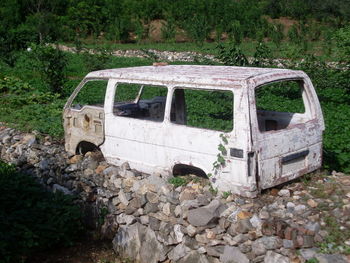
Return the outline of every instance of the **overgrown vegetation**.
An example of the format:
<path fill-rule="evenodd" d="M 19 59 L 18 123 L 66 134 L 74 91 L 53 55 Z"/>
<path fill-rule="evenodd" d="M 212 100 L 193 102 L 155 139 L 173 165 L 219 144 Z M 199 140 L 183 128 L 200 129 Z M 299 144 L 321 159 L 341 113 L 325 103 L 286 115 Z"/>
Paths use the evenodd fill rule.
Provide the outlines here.
<path fill-rule="evenodd" d="M 185 31 L 185 35 L 191 40 L 201 46 L 206 39 L 220 40 L 224 33 L 238 44 L 245 38 L 261 41 L 265 37 L 269 37 L 278 46 L 284 38 L 290 37 L 292 42 L 301 39 L 307 39 L 316 40 L 321 38 L 326 39 L 327 29 L 324 24 L 334 29 L 344 26 L 350 17 L 350 7 L 347 1 L 338 0 L 334 1 L 326 0 L 303 1 L 297 0 L 286 1 L 280 0 L 241 0 L 186 0 L 180 1 L 162 0 L 122 0 L 118 1 L 106 0 L 78 0 L 74 1 L 64 0 L 45 1 L 37 0 L 28 1 L 20 0 L 4 0 L 0 10 L 0 40 L 1 44 L 0 53 L 5 54 L 24 47 L 31 42 L 43 44 L 48 41 L 69 41 L 77 43 L 86 38 L 103 38 L 111 41 L 128 42 L 133 41 L 138 43 L 149 37 L 153 30 L 151 21 L 159 20 L 164 26 L 162 30 L 162 40 L 173 41 L 177 32 Z M 278 21 L 270 21 L 282 17 L 290 17 L 301 22 L 291 27 L 290 32 L 286 35 L 282 24 Z"/>
<path fill-rule="evenodd" d="M 47 191 L 31 177 L 17 172 L 14 167 L 0 161 L 0 182 L 2 189 L 0 200 L 0 246 L 1 262 L 20 262 L 25 260 L 25 258 L 34 252 L 52 248 L 57 245 L 66 246 L 71 245 L 81 233 L 82 229 L 80 208 L 74 204 L 72 197 L 57 193 L 54 194 Z"/>

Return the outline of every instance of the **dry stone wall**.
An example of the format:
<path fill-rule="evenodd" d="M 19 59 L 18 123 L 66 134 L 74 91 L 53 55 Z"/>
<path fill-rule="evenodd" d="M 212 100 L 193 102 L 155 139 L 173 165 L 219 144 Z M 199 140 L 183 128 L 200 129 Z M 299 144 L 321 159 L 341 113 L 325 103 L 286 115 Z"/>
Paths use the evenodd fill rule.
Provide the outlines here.
<path fill-rule="evenodd" d="M 242 263 L 251 262 L 304 262 L 315 257 L 320 262 L 348 262 L 346 255 L 336 254 L 325 254 L 316 247 L 316 243 L 323 242 L 328 233 L 323 228 L 324 222 L 317 206 L 323 200 L 302 198 L 306 193 L 298 182 L 290 184 L 282 189 L 271 191 L 255 199 L 248 199 L 228 194 L 224 197 L 215 194 L 205 180 L 199 180 L 193 177 L 186 186 L 175 187 L 158 174 L 144 174 L 130 169 L 127 163 L 119 167 L 108 165 L 99 153 L 90 152 L 83 156 L 78 155 L 70 156 L 64 151 L 63 142 L 55 141 L 34 132 L 25 134 L 0 125 L 0 151 L 2 160 L 14 164 L 29 176 L 33 176 L 50 191 L 58 191 L 75 196 L 85 212 L 87 225 L 98 230 L 103 236 L 112 240 L 114 249 L 121 257 L 143 263 L 162 262 L 180 262 L 184 263 L 197 262 L 208 263 L 221 262 L 225 263 L 232 262 Z M 338 212 L 340 222 L 349 223 L 350 205 L 346 204 Z M 346 186 L 346 177 L 342 185 Z"/>

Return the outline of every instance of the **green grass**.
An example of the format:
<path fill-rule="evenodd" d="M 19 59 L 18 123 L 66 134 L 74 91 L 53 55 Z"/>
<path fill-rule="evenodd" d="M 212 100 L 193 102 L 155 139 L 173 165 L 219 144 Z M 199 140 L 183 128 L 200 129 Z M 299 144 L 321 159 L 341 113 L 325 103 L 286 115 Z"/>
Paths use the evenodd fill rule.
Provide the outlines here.
<path fill-rule="evenodd" d="M 175 186 L 176 187 L 182 186 L 186 185 L 189 181 L 188 178 L 183 177 L 179 176 L 175 177 L 169 179 L 169 183 Z"/>

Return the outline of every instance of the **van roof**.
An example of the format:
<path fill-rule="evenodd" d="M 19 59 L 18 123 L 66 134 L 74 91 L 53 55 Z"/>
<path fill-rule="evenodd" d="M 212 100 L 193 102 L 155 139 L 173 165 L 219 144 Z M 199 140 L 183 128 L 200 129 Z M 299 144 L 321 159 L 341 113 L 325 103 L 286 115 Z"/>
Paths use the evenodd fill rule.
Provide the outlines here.
<path fill-rule="evenodd" d="M 267 79 L 277 75 L 280 77 L 300 76 L 300 71 L 284 69 L 268 68 L 243 67 L 227 66 L 214 66 L 192 65 L 167 65 L 165 66 L 147 66 L 123 68 L 109 69 L 91 72 L 85 77 L 90 78 L 113 78 L 138 81 L 152 81 L 169 84 L 185 83 L 220 86 L 224 85 L 231 86 L 240 85 L 242 81 L 255 77 Z"/>

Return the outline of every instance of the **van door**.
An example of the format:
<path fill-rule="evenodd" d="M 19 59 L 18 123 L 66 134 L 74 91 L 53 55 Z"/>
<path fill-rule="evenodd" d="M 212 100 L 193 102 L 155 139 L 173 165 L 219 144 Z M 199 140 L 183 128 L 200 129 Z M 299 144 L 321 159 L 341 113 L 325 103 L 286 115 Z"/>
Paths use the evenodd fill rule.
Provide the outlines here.
<path fill-rule="evenodd" d="M 82 150 L 84 152 L 92 150 L 102 144 L 104 140 L 104 107 L 105 93 L 107 86 L 107 80 L 101 79 L 86 79 L 78 86 L 69 99 L 65 107 L 63 116 L 64 120 L 65 138 L 65 142 L 66 150 L 73 154 Z M 76 149 L 82 146 L 86 149 Z"/>
<path fill-rule="evenodd" d="M 151 172 L 150 167 L 164 164 L 165 154 L 164 142 L 166 139 L 164 128 L 165 107 L 168 90 L 167 86 L 141 84 L 137 83 L 115 82 L 115 85 L 108 90 L 107 98 L 109 106 L 106 107 L 106 135 L 104 144 L 101 147 L 104 155 L 107 161 L 120 166 L 124 162 L 129 162 L 132 168 L 146 172 Z"/>
<path fill-rule="evenodd" d="M 322 158 L 322 132 L 324 129 L 323 119 L 318 100 L 313 87 L 309 79 L 306 76 L 302 78 L 286 79 L 279 79 L 272 81 L 267 84 L 261 83 L 257 85 L 253 80 L 250 84 L 252 88 L 250 97 L 252 107 L 251 112 L 253 147 L 258 155 L 258 185 L 260 189 L 265 189 L 285 182 L 312 171 L 320 167 Z"/>

